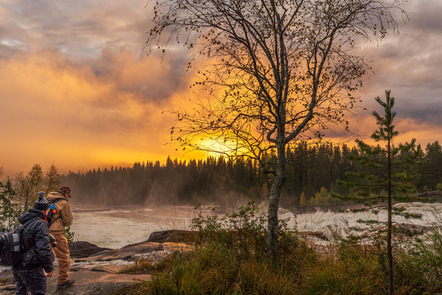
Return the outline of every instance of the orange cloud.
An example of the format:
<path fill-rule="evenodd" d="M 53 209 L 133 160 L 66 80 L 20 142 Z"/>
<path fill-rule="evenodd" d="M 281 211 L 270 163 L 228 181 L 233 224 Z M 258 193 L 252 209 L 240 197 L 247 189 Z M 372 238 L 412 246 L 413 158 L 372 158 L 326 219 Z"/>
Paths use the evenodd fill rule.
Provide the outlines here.
<path fill-rule="evenodd" d="M 399 112 L 395 119 L 396 132 L 397 130 L 399 134 L 394 140 L 394 144 L 409 142 L 414 138 L 420 144 L 424 147 L 429 143 L 433 143 L 442 138 L 442 130 L 441 126 L 435 125 L 429 122 L 410 118 L 403 118 Z M 329 134 L 329 138 L 332 138 L 332 141 L 337 142 L 345 143 L 351 146 L 354 145 L 354 140 L 359 139 L 373 145 L 377 144 L 370 136 L 380 127 L 376 124 L 376 120 L 370 111 L 361 111 L 354 117 L 349 117 L 350 125 L 350 132 L 341 131 L 341 132 Z M 377 113 L 383 114 L 379 109 Z"/>
<path fill-rule="evenodd" d="M 138 79 L 132 80 L 132 68 L 135 75 L 147 67 L 150 61 L 157 70 L 150 74 L 164 80 L 163 85 L 167 85 L 167 76 L 162 73 L 163 68 L 158 66 L 162 62 L 151 59 L 142 60 L 139 65 L 125 53 L 114 57 L 118 61 L 110 75 L 96 75 L 90 67 L 79 67 L 69 63 L 59 54 L 50 51 L 37 54 L 20 54 L 8 59 L 0 60 L 0 87 L 1 91 L 0 110 L 0 128 L 2 137 L 0 166 L 12 171 L 28 170 L 33 164 L 38 163 L 44 166 L 55 164 L 62 171 L 89 168 L 107 164 L 124 163 L 131 165 L 134 161 L 161 160 L 174 152 L 174 147 L 164 145 L 169 139 L 170 115 L 162 112 L 166 106 L 132 89 L 139 83 L 148 78 L 147 74 Z M 116 75 L 117 68 L 121 68 L 121 75 Z M 131 80 L 135 85 L 129 85 Z"/>
<path fill-rule="evenodd" d="M 175 151 L 176 146 L 170 143 L 169 130 L 175 118 L 168 111 L 195 107 L 187 100 L 195 95 L 188 87 L 194 76 L 184 71 L 183 57 L 162 60 L 154 55 L 138 57 L 124 50 L 117 51 L 105 50 L 100 58 L 85 66 L 66 60 L 61 54 L 49 51 L 37 53 L 17 54 L 7 59 L 0 59 L 0 133 L 2 137 L 0 148 L 0 167 L 4 167 L 6 176 L 14 172 L 27 171 L 37 162 L 45 168 L 54 163 L 62 172 L 81 170 L 114 165 L 122 165 L 129 166 L 138 161 L 164 161 L 168 155 L 182 159 L 205 157 L 205 153 Z M 405 117 L 399 111 L 397 119 L 397 129 L 400 133 L 395 143 L 408 141 L 415 137 L 422 146 L 441 138 L 442 128 L 429 122 Z M 350 128 L 353 133 L 339 132 L 331 135 L 337 141 L 351 143 L 356 137 L 370 142 L 369 137 L 377 127 L 370 109 L 350 118 Z M 363 104 L 372 106 L 370 98 Z"/>

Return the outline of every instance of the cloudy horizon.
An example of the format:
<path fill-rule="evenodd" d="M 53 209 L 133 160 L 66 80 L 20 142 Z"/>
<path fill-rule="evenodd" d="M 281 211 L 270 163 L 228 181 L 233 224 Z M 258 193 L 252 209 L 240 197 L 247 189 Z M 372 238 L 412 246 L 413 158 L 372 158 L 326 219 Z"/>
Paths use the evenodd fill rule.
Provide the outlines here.
<path fill-rule="evenodd" d="M 174 118 L 167 112 L 184 104 L 191 95 L 188 85 L 194 79 L 186 70 L 189 54 L 187 50 L 177 50 L 164 56 L 143 50 L 152 15 L 146 0 L 86 1 L 48 1 L 0 0 L 0 133 L 2 140 L 0 147 L 0 165 L 7 174 L 28 170 L 38 162 L 46 171 L 53 163 L 61 172 L 83 170 L 114 165 L 130 165 L 136 162 L 164 160 L 169 156 L 180 159 L 198 156 L 175 151 L 175 146 L 169 144 L 169 129 Z M 384 97 L 384 91 L 389 88 L 396 99 L 397 127 L 400 133 L 399 142 L 410 141 L 413 137 L 424 146 L 442 138 L 442 94 L 441 90 L 442 46 L 442 0 L 414 0 L 405 7 L 410 19 L 405 23 L 399 20 L 399 34 L 391 34 L 382 42 L 366 44 L 360 49 L 363 56 L 370 61 L 374 74 L 365 84 L 360 95 L 367 111 L 358 113 L 357 121 L 352 127 L 355 136 L 362 138 L 369 136 L 376 127 L 370 112 L 379 109 L 374 100 L 376 96 Z"/>

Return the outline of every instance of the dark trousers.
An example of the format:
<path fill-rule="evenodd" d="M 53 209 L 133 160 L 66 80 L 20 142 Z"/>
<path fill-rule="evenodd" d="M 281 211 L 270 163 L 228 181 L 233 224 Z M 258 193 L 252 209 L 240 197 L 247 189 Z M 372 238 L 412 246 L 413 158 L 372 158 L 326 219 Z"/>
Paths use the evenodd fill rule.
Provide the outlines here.
<path fill-rule="evenodd" d="M 16 290 L 15 294 L 27 295 L 29 291 L 31 295 L 46 295 L 47 284 L 46 279 L 44 272 L 42 268 L 34 268 L 32 269 L 13 269 L 13 276 L 16 283 Z"/>

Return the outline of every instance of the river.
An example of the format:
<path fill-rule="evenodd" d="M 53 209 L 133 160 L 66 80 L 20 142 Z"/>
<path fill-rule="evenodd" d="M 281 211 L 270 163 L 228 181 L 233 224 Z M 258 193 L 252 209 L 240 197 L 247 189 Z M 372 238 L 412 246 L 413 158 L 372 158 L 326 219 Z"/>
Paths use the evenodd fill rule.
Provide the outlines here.
<path fill-rule="evenodd" d="M 156 208 L 133 206 L 116 207 L 94 206 L 90 205 L 86 206 L 72 204 L 74 222 L 70 230 L 74 235 L 74 241 L 87 241 L 98 246 L 115 249 L 131 244 L 146 241 L 152 232 L 173 229 L 182 229 L 187 230 L 191 228 L 192 220 L 200 214 L 212 214 L 211 209 L 196 209 L 190 206 L 167 206 Z M 365 213 L 318 211 L 313 213 L 295 214 L 287 210 L 281 210 L 279 217 L 283 219 L 287 219 L 289 228 L 304 231 L 322 232 L 327 236 L 331 236 L 331 230 L 344 232 L 349 227 L 358 225 L 357 219 L 377 218 L 383 222 L 386 218 L 385 214 L 380 214 L 376 216 Z M 400 223 L 408 223 L 442 229 L 442 203 L 429 204 L 419 203 L 404 204 L 409 210 L 423 215 L 422 219 L 406 221 L 402 219 L 395 220 Z M 10 268 L 0 267 L 0 272 Z"/>
<path fill-rule="evenodd" d="M 71 230 L 75 235 L 73 239 L 87 241 L 101 247 L 114 248 L 120 248 L 126 245 L 147 240 L 151 232 L 172 229 L 190 229 L 193 218 L 197 217 L 199 213 L 211 214 L 210 210 L 195 209 L 190 206 L 169 206 L 157 208 L 133 207 L 116 208 L 112 207 L 102 207 L 94 208 L 78 206 L 73 206 L 74 220 Z M 339 230 L 344 231 L 349 227 L 358 225 L 357 219 L 377 219 L 381 221 L 387 220 L 385 214 L 374 215 L 367 213 L 320 211 L 313 213 L 295 214 L 286 210 L 281 210 L 279 217 L 283 219 L 288 219 L 288 225 L 290 229 L 296 228 L 300 231 L 318 231 L 329 235 L 331 230 Z M 423 214 L 422 219 L 405 220 L 396 217 L 395 221 L 401 223 L 410 223 L 421 226 L 442 227 L 442 203 L 429 204 L 419 203 L 404 204 L 410 211 Z"/>

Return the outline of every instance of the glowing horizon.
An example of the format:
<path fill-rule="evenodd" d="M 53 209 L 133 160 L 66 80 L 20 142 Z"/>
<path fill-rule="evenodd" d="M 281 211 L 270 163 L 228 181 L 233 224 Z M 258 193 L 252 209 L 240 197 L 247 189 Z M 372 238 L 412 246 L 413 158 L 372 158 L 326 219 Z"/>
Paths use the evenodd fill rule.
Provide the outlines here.
<path fill-rule="evenodd" d="M 189 86 L 195 78 L 186 68 L 190 52 L 176 46 L 163 57 L 161 53 L 143 51 L 147 31 L 150 25 L 151 7 L 135 0 L 106 2 L 81 0 L 61 5 L 57 2 L 44 0 L 37 3 L 19 0 L 0 3 L 0 66 L 0 164 L 6 175 L 29 171 L 34 164 L 40 164 L 45 171 L 53 164 L 63 173 L 70 171 L 86 171 L 94 168 L 124 165 L 131 166 L 134 162 L 159 161 L 164 164 L 168 156 L 180 159 L 205 158 L 207 153 L 176 150 L 176 146 L 170 144 L 170 128 L 175 117 L 167 111 L 189 107 L 188 99 L 195 96 Z M 442 100 L 440 75 L 442 36 L 442 21 L 436 12 L 442 10 L 442 0 L 432 1 L 421 0 L 409 4 L 406 8 L 411 19 L 407 24 L 400 24 L 401 36 L 392 34 L 378 44 L 363 44 L 360 55 L 372 62 L 375 75 L 365 83 L 360 96 L 367 111 L 357 111 L 355 118 L 349 117 L 352 133 L 335 132 L 334 138 L 351 144 L 355 138 L 366 139 L 376 128 L 371 112 L 379 109 L 374 100 L 376 96 L 384 97 L 384 90 L 391 89 L 396 102 L 398 142 L 410 141 L 414 137 L 422 146 L 442 139 Z"/>

